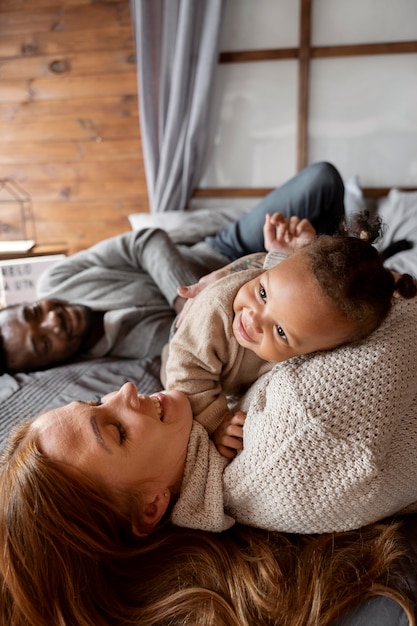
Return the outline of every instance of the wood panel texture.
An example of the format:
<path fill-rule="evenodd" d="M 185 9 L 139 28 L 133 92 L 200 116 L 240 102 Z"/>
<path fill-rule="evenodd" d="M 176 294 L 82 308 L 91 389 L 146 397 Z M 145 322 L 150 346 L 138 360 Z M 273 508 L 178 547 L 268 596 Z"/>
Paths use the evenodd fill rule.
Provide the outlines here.
<path fill-rule="evenodd" d="M 37 241 L 41 244 L 65 242 L 69 253 L 85 248 L 102 239 L 130 230 L 128 213 L 149 211 L 141 147 L 138 112 L 136 68 L 129 0 L 0 0 L 0 179 L 9 178 L 16 181 L 31 197 L 36 224 Z"/>

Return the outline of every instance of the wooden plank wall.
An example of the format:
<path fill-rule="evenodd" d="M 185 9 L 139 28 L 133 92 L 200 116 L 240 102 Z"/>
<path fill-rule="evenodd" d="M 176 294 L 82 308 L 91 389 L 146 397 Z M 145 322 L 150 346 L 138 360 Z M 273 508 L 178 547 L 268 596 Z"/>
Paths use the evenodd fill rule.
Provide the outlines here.
<path fill-rule="evenodd" d="M 85 248 L 106 237 L 130 230 L 127 215 L 131 212 L 148 212 L 147 191 L 142 159 L 138 115 L 136 70 L 129 0 L 0 0 L 0 179 L 12 178 L 31 196 L 36 223 L 37 242 L 41 244 L 65 242 L 69 253 Z"/>

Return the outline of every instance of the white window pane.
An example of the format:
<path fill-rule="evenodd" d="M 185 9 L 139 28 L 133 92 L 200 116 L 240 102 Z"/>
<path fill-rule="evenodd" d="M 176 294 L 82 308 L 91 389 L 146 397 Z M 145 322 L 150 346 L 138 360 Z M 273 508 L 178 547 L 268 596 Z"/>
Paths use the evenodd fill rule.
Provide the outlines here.
<path fill-rule="evenodd" d="M 402 54 L 317 60 L 312 62 L 310 110 L 309 162 L 324 159 L 332 161 L 341 171 L 344 178 L 358 173 L 362 186 L 416 186 L 417 179 L 417 54 Z"/>
<path fill-rule="evenodd" d="M 294 0 L 226 0 L 221 35 L 221 51 L 237 51 L 241 50 L 298 47 L 299 17 L 299 2 Z"/>
<path fill-rule="evenodd" d="M 273 187 L 291 177 L 296 172 L 297 61 L 288 61 L 229 64 L 219 65 L 216 86 L 217 101 L 208 150 L 207 164 L 199 187 L 218 187 Z"/>
<path fill-rule="evenodd" d="M 347 44 L 387 42 L 417 40 L 417 0 L 314 0 L 312 18 L 312 46 Z"/>

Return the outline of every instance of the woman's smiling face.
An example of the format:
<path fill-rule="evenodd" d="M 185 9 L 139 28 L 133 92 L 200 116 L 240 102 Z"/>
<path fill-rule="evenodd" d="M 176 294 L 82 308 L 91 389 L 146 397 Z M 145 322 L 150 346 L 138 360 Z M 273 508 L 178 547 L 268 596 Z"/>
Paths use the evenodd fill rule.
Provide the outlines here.
<path fill-rule="evenodd" d="M 31 432 L 35 434 L 41 450 L 46 456 L 83 472 L 95 480 L 111 493 L 139 489 L 143 493 L 169 492 L 181 482 L 192 423 L 192 413 L 187 397 L 180 392 L 163 392 L 150 396 L 141 396 L 133 383 L 126 383 L 117 391 L 104 396 L 99 403 L 77 401 L 44 414 L 34 420 Z"/>

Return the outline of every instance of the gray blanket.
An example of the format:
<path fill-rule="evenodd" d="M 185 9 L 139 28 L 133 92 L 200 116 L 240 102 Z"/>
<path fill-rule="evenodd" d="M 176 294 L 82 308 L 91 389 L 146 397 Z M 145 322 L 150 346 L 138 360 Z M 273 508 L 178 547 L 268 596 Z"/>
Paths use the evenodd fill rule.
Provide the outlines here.
<path fill-rule="evenodd" d="M 12 375 L 6 374 L 0 376 L 0 447 L 3 447 L 5 437 L 11 426 L 23 419 L 35 416 L 45 410 L 63 405 L 75 400 L 93 400 L 97 397 L 118 389 L 127 381 L 133 381 L 137 386 L 139 391 L 146 394 L 154 393 L 162 388 L 159 378 L 160 358 L 136 360 L 105 357 L 98 359 L 83 360 L 46 370 Z"/>

